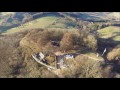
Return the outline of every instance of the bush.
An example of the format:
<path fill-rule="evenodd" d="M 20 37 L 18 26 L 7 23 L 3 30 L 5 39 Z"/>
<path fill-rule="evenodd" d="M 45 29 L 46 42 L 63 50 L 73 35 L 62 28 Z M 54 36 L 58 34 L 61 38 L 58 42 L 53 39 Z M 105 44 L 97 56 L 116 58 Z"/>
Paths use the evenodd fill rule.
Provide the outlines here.
<path fill-rule="evenodd" d="M 87 47 L 93 50 L 97 50 L 97 42 L 96 38 L 92 35 L 88 35 L 84 40 L 85 43 Z"/>

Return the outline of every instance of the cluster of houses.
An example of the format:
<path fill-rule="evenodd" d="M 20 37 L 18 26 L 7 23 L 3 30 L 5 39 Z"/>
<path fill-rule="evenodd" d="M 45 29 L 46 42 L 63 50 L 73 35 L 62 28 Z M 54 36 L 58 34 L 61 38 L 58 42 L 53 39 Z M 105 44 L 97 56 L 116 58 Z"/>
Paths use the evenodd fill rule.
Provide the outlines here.
<path fill-rule="evenodd" d="M 58 55 L 56 53 L 55 58 L 55 67 L 56 69 L 60 69 L 64 67 L 65 65 L 64 60 L 67 59 L 65 60 L 70 59 L 76 58 L 74 57 L 76 56 L 72 54 L 68 54 Z M 48 64 L 46 60 L 45 59 L 46 56 L 41 52 L 37 52 L 39 53 L 36 53 L 34 59 L 36 58 L 36 60 L 38 60 L 42 63 L 47 65 Z M 48 67 L 49 67 L 49 66 L 48 65 Z"/>
<path fill-rule="evenodd" d="M 56 62 L 56 68 L 59 69 L 64 67 L 65 66 L 64 59 L 67 59 L 65 60 L 70 59 L 74 59 L 75 56 L 71 54 L 66 54 L 58 56 L 56 54 L 56 60 L 55 58 Z"/>

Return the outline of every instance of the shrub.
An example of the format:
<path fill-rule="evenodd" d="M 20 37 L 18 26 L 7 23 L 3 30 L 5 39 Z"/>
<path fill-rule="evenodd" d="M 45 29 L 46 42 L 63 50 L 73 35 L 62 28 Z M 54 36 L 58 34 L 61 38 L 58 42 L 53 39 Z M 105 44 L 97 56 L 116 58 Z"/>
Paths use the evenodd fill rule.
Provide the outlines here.
<path fill-rule="evenodd" d="M 97 42 L 96 38 L 92 35 L 88 35 L 85 40 L 86 41 L 84 41 L 87 47 L 93 50 L 97 50 Z"/>

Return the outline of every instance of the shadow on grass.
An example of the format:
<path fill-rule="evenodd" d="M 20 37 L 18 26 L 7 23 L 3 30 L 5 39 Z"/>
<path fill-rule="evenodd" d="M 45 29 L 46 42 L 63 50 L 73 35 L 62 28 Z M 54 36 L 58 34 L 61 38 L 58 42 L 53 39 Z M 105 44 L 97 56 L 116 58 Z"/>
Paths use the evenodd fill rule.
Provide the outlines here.
<path fill-rule="evenodd" d="M 10 26 L 0 26 L 1 33 L 3 33 L 12 28 L 19 26 L 20 25 L 12 25 Z"/>
<path fill-rule="evenodd" d="M 102 52 L 105 48 L 109 51 L 110 50 L 115 47 L 119 44 L 120 44 L 120 41 L 116 41 L 111 39 L 117 36 L 117 35 L 114 36 L 107 39 L 99 38 L 98 41 L 98 51 Z"/>
<path fill-rule="evenodd" d="M 35 19 L 43 17 L 51 16 L 60 17 L 64 17 L 59 14 L 60 13 L 54 12 L 50 12 L 48 13 L 43 13 L 33 16 L 34 20 Z"/>
<path fill-rule="evenodd" d="M 111 73 L 113 73 L 113 77 L 112 75 L 113 78 L 115 73 L 116 73 L 120 74 L 120 61 L 118 60 L 109 61 L 107 58 L 107 53 L 117 46 L 119 43 L 120 45 L 120 41 L 116 41 L 112 40 L 113 38 L 119 35 L 120 35 L 120 33 L 116 33 L 116 35 L 111 37 L 107 39 L 101 39 L 103 38 L 98 39 L 98 50 L 101 54 L 103 52 L 106 47 L 107 51 L 104 55 L 103 57 L 105 61 L 106 62 L 102 65 L 101 65 L 103 69 L 109 66 L 112 67 Z"/>

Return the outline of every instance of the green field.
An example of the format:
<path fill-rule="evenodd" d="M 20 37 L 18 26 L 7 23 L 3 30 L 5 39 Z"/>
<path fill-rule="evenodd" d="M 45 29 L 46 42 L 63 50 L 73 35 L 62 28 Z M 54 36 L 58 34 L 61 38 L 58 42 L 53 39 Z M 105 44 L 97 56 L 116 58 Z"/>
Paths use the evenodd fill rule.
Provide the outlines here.
<path fill-rule="evenodd" d="M 104 28 L 97 31 L 100 35 L 98 36 L 101 38 L 105 38 L 106 39 L 110 38 L 115 41 L 120 41 L 120 27 L 114 26 L 110 26 L 105 28 Z"/>
<path fill-rule="evenodd" d="M 43 28 L 63 28 L 70 27 L 71 28 L 75 26 L 76 25 L 72 22 L 64 19 L 64 18 L 53 16 L 48 16 L 44 17 L 34 20 L 30 22 L 28 22 L 18 27 L 17 27 L 10 29 L 3 33 L 4 34 L 8 34 L 21 31 L 24 30 L 34 29 Z"/>
<path fill-rule="evenodd" d="M 58 17 L 54 17 L 50 16 L 51 17 L 45 17 L 34 20 L 30 22 L 24 24 L 18 27 L 16 27 L 6 31 L 5 33 L 12 33 L 24 30 L 29 29 L 43 28 L 47 27 L 53 23 L 58 19 Z"/>

